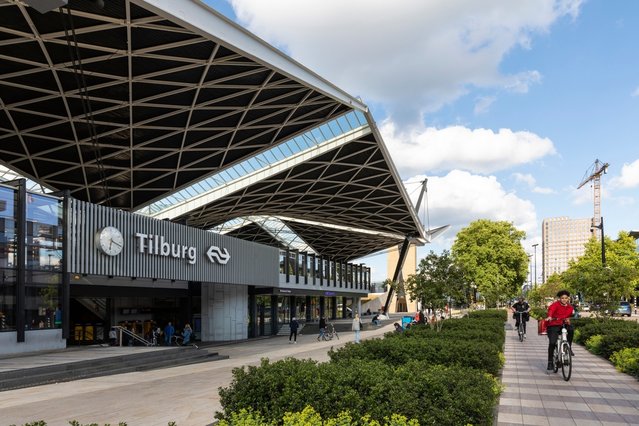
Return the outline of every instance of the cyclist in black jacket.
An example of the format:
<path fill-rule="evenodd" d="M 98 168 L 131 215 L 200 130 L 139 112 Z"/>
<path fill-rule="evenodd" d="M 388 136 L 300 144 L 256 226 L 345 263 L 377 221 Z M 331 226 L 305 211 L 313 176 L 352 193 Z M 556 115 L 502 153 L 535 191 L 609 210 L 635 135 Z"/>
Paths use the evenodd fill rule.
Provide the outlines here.
<path fill-rule="evenodd" d="M 511 306 L 511 310 L 513 313 L 513 317 L 516 321 L 515 328 L 518 330 L 520 318 L 523 322 L 524 338 L 526 338 L 526 323 L 529 319 L 530 305 L 526 302 L 524 297 L 520 296 L 517 302 L 516 302 Z M 523 313 L 521 315 L 517 314 L 519 312 Z"/>

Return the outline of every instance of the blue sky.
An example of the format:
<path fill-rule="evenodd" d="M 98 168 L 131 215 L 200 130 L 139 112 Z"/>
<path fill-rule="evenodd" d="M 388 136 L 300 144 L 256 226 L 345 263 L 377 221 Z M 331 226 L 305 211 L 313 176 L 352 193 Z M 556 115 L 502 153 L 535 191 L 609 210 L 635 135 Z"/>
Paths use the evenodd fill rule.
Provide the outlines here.
<path fill-rule="evenodd" d="M 639 228 L 639 2 L 627 0 L 402 0 L 390 3 L 382 0 L 232 0 L 208 0 L 208 4 L 344 90 L 363 99 L 372 112 L 409 193 L 416 201 L 418 182 L 428 177 L 428 214 L 420 211 L 420 217 L 432 227 L 450 224 L 452 229 L 418 252 L 418 257 L 450 247 L 458 231 L 475 219 L 508 220 L 528 234 L 523 247 L 532 254 L 532 244 L 541 243 L 541 220 L 550 217 L 588 218 L 593 216 L 593 196 L 591 186 L 575 189 L 596 158 L 611 164 L 608 173 L 602 177 L 602 208 L 606 234 L 615 237 L 619 231 Z M 383 280 L 387 274 L 385 256 L 377 255 L 362 260 L 373 267 L 373 280 Z M 541 274 L 540 251 L 537 271 Z"/>

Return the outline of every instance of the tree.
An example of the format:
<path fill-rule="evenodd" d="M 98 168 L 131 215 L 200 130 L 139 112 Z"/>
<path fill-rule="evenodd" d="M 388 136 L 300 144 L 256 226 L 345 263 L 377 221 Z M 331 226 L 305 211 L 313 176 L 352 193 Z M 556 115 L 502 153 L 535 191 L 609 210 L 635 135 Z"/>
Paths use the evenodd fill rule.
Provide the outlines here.
<path fill-rule="evenodd" d="M 463 273 L 453 262 L 452 258 L 449 251 L 443 250 L 441 257 L 432 251 L 423 259 L 419 263 L 417 273 L 409 276 L 405 283 L 405 288 L 413 300 L 419 300 L 423 306 L 435 309 L 441 309 L 447 304 L 449 298 L 457 302 L 461 302 L 465 301 L 465 289 Z"/>
<path fill-rule="evenodd" d="M 525 232 L 516 229 L 512 223 L 504 221 L 494 221 L 483 219 L 473 222 L 458 233 L 452 248 L 452 254 L 454 261 L 464 272 L 466 282 L 473 283 L 482 294 L 486 300 L 487 305 L 493 306 L 498 302 L 506 301 L 518 293 L 527 276 L 528 264 L 528 257 L 520 242 L 525 238 Z"/>
<path fill-rule="evenodd" d="M 443 250 L 441 257 L 431 250 L 430 252 L 424 259 L 420 260 L 417 273 L 408 277 L 404 284 L 405 289 L 413 300 L 419 300 L 423 307 L 427 307 L 433 310 L 442 309 L 448 304 L 449 300 L 453 300 L 456 302 L 464 302 L 467 287 L 465 284 L 463 273 L 454 263 L 449 251 Z"/>
<path fill-rule="evenodd" d="M 562 279 L 562 275 L 555 273 L 550 275 L 544 284 L 538 286 L 528 292 L 527 297 L 530 304 L 540 308 L 545 308 L 549 301 L 555 299 L 557 293 L 561 290 L 568 290 L 573 295 L 577 292 L 567 283 Z"/>
<path fill-rule="evenodd" d="M 578 259 L 569 262 L 569 267 L 562 275 L 562 281 L 580 293 L 585 300 L 604 309 L 616 308 L 617 302 L 623 297 L 629 297 L 634 294 L 636 286 L 639 282 L 639 255 L 636 251 L 636 242 L 627 232 L 621 231 L 618 235 L 618 239 L 614 241 L 608 237 L 604 237 L 604 242 L 606 257 L 606 265 L 602 264 L 601 247 L 601 242 L 594 237 L 590 239 L 585 248 L 585 254 Z"/>

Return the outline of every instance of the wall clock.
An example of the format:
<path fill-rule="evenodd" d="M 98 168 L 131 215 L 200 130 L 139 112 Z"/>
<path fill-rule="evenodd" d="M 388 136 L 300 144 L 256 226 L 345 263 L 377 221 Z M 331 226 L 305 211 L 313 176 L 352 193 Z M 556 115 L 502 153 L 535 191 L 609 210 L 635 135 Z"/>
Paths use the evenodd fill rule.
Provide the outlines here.
<path fill-rule="evenodd" d="M 119 254 L 123 249 L 124 241 L 123 237 L 120 231 L 116 228 L 111 226 L 107 226 L 99 231 L 96 236 L 96 245 L 99 250 L 106 254 L 110 256 L 115 256 Z"/>

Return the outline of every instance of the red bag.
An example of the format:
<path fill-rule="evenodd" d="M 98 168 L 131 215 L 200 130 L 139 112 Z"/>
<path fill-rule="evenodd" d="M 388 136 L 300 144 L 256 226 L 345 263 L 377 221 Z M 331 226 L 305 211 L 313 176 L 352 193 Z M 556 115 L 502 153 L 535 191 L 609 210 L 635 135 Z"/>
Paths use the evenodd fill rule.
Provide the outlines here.
<path fill-rule="evenodd" d="M 545 320 L 538 320 L 538 334 L 541 335 L 547 335 L 547 321 Z"/>

